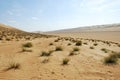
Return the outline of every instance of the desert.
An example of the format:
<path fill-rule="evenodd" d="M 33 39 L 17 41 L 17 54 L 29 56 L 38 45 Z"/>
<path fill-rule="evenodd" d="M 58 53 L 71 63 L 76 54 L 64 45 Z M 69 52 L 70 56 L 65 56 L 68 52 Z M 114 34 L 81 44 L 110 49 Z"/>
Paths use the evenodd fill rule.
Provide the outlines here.
<path fill-rule="evenodd" d="M 120 0 L 0 0 L 0 80 L 120 80 Z"/>
<path fill-rule="evenodd" d="M 85 37 L 82 37 L 83 34 L 79 32 L 80 34 L 77 35 L 78 32 L 74 32 L 68 33 L 70 32 L 64 33 L 60 33 L 58 30 L 57 33 L 53 32 L 47 32 L 43 34 L 35 33 L 31 33 L 23 31 L 13 28 L 14 27 L 9 28 L 9 26 L 1 24 L 0 27 L 1 34 L 0 41 L 0 80 L 62 80 L 113 80 L 120 80 L 120 51 L 120 38 L 113 38 L 116 36 L 112 36 L 113 32 L 110 33 L 112 34 L 102 35 L 106 33 L 101 32 L 101 34 L 99 33 L 100 34 L 107 38 L 103 38 L 102 36 L 96 36 L 93 40 L 91 36 L 95 33 L 90 32 L 90 34 L 85 34 L 84 33 Z M 118 34 L 119 36 L 119 32 L 117 32 Z"/>

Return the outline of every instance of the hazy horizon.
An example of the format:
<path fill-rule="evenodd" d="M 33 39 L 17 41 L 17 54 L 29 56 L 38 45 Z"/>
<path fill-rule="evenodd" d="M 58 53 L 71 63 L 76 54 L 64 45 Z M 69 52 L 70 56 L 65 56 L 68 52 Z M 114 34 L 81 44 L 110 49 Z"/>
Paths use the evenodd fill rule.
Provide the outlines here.
<path fill-rule="evenodd" d="M 0 7 L 0 14 L 1 12 L 0 19 L 0 23 L 6 24 L 17 28 L 26 31 L 51 31 L 55 30 L 72 28 L 95 25 L 99 25 L 116 23 L 120 23 L 120 8 L 119 10 L 120 5 L 120 1 L 118 0 L 96 0 L 32 0 L 34 1 L 26 0 L 1 0 Z"/>

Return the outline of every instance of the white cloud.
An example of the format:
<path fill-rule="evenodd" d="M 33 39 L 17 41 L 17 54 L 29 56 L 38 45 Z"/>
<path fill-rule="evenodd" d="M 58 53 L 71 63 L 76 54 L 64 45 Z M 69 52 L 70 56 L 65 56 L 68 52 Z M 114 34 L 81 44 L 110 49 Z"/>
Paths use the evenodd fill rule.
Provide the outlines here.
<path fill-rule="evenodd" d="M 84 11 L 91 12 L 104 12 L 109 11 L 115 7 L 115 6 L 120 5 L 120 0 L 84 0 L 78 1 L 80 0 L 75 0 L 72 5 L 74 5 L 72 6 L 79 10 L 83 9 Z M 117 8 L 118 8 L 118 7 L 117 6 Z"/>

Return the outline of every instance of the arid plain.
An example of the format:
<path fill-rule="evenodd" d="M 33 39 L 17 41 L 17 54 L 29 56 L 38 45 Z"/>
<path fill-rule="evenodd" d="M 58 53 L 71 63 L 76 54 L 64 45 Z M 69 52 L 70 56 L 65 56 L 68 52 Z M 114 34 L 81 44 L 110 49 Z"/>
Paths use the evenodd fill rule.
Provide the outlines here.
<path fill-rule="evenodd" d="M 32 33 L 26 32 L 1 24 L 0 25 L 0 80 L 120 80 L 120 36 L 119 38 L 120 32 L 120 25 L 107 25 L 107 29 L 106 27 L 98 28 L 91 27 L 84 30 L 80 29 L 74 29 L 57 31 L 49 32 L 41 34 L 37 33 Z"/>

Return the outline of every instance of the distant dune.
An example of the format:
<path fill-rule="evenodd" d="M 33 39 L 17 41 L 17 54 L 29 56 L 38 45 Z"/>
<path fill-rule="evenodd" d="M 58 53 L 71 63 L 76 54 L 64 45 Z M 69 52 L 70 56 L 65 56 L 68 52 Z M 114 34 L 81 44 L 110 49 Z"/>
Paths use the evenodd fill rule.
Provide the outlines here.
<path fill-rule="evenodd" d="M 92 39 L 105 40 L 109 41 L 120 42 L 120 24 L 110 24 L 106 25 L 97 25 L 93 26 L 81 27 L 69 29 L 58 30 L 54 31 L 46 32 L 46 34 L 57 35 L 66 37 L 64 36 L 66 36 L 78 38 L 85 38 Z"/>
<path fill-rule="evenodd" d="M 10 26 L 4 24 L 0 24 L 0 40 L 5 40 L 9 41 L 14 40 L 22 40 L 20 39 L 25 40 L 29 40 L 42 37 L 50 37 L 50 36 L 37 33 L 32 33 L 23 31 Z"/>
<path fill-rule="evenodd" d="M 88 26 L 75 28 L 67 29 L 58 30 L 54 31 L 48 31 L 52 33 L 57 33 L 70 32 L 91 32 L 96 31 L 94 32 L 99 31 L 120 31 L 120 24 L 110 24 L 106 25 L 100 25 Z"/>

